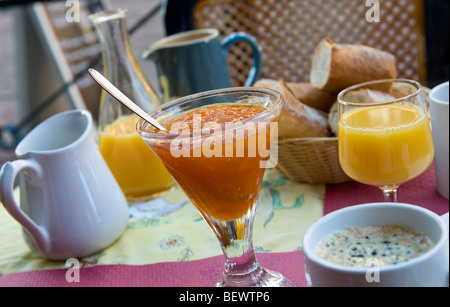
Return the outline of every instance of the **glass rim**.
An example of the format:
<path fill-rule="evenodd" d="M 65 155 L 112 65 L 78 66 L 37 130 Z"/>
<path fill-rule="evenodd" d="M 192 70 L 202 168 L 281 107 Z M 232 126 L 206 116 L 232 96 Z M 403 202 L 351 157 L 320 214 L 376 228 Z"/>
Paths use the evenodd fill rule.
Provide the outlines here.
<path fill-rule="evenodd" d="M 213 28 L 202 28 L 204 29 L 199 29 L 187 31 L 180 33 L 173 34 L 162 39 L 157 42 L 150 48 L 148 53 L 152 53 L 149 51 L 156 50 L 162 48 L 167 48 L 180 46 L 184 46 L 196 44 L 200 42 L 210 40 L 218 37 L 220 33 L 217 29 Z M 187 38 L 197 36 L 195 35 L 199 36 L 194 38 L 184 40 L 180 40 L 180 38 Z"/>
<path fill-rule="evenodd" d="M 182 97 L 163 104 L 149 111 L 148 114 L 157 120 L 154 116 L 155 113 L 162 112 L 167 112 L 162 109 L 171 109 L 175 106 L 202 98 L 206 98 L 212 96 L 228 94 L 235 94 L 239 93 L 246 94 L 254 94 L 258 93 L 273 97 L 274 101 L 273 105 L 264 110 L 260 113 L 254 116 L 235 123 L 229 127 L 222 127 L 220 134 L 228 132 L 227 131 L 236 129 L 235 124 L 240 123 L 244 124 L 241 128 L 245 128 L 245 123 L 246 123 L 262 119 L 276 112 L 279 107 L 281 112 L 280 106 L 284 101 L 283 96 L 277 91 L 270 89 L 254 87 L 233 87 L 231 88 L 227 88 L 207 91 Z M 155 133 L 149 132 L 144 128 L 151 125 L 141 118 L 140 117 L 136 125 L 136 129 L 139 135 L 145 139 L 150 139 L 162 141 L 171 141 L 176 138 L 180 140 L 193 139 L 192 131 L 188 134 Z M 200 138 L 213 136 L 217 134 L 211 134 L 206 136 L 201 135 Z M 189 112 L 196 109 L 188 110 Z"/>
<path fill-rule="evenodd" d="M 352 106 L 378 106 L 390 104 L 406 100 L 419 95 L 422 91 L 422 85 L 418 82 L 414 80 L 406 79 L 384 79 L 380 80 L 375 80 L 362 83 L 351 86 L 343 90 L 338 94 L 337 98 L 339 105 Z M 414 86 L 417 90 L 412 93 L 399 98 L 396 98 L 392 100 L 388 100 L 377 102 L 354 102 L 346 101 L 343 97 L 350 92 L 360 88 L 365 88 L 371 85 L 381 84 L 383 83 L 406 83 Z"/>
<path fill-rule="evenodd" d="M 112 9 L 95 13 L 89 15 L 88 18 L 94 23 L 99 23 L 111 20 L 118 19 L 124 17 L 126 17 L 128 10 L 127 8 L 115 8 L 117 9 Z"/>

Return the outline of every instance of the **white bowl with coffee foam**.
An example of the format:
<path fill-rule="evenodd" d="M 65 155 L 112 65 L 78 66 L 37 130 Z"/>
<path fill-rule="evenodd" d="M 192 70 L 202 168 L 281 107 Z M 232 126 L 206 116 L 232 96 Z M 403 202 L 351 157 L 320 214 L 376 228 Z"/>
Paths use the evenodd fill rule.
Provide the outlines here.
<path fill-rule="evenodd" d="M 399 203 L 372 203 L 348 207 L 326 215 L 309 227 L 303 238 L 303 250 L 306 276 L 309 286 L 328 287 L 402 287 L 415 287 L 422 286 L 427 287 L 448 286 L 449 255 L 448 236 L 448 229 L 441 217 L 429 210 L 419 206 Z M 381 226 L 400 225 L 408 227 L 429 237 L 434 243 L 433 247 L 424 253 L 406 262 L 385 266 L 376 266 L 376 262 L 368 261 L 368 266 L 363 268 L 352 267 L 329 262 L 317 256 L 316 250 L 320 243 L 334 233 L 349 227 Z"/>

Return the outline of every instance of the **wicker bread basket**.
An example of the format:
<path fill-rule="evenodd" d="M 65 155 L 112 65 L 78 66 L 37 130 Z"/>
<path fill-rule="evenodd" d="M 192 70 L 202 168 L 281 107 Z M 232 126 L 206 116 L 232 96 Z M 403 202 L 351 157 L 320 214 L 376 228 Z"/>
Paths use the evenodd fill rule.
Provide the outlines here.
<path fill-rule="evenodd" d="M 281 173 L 290 179 L 298 182 L 311 183 L 340 183 L 352 180 L 344 173 L 340 165 L 338 155 L 338 137 L 332 138 L 301 138 L 281 140 L 278 141 L 278 163 L 277 168 Z"/>

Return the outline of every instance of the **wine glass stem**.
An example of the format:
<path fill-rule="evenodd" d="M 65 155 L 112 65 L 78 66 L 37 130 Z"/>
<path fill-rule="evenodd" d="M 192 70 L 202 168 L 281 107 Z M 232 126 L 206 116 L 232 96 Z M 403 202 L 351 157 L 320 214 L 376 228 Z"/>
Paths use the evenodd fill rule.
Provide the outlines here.
<path fill-rule="evenodd" d="M 388 187 L 382 187 L 381 190 L 383 191 L 384 197 L 386 202 L 393 202 L 393 203 L 397 202 L 397 192 L 398 186 L 390 186 Z"/>

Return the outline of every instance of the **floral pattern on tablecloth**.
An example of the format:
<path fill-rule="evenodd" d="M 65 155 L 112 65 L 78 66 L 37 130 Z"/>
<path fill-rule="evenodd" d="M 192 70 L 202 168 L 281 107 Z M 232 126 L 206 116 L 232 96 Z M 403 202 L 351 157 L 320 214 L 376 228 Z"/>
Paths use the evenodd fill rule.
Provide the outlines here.
<path fill-rule="evenodd" d="M 106 249 L 90 256 L 78 260 L 83 267 L 101 264 L 119 264 L 142 265 L 161 262 L 196 260 L 223 254 L 213 233 L 201 216 L 178 186 L 149 204 L 138 203 L 130 205 L 130 216 L 127 228 L 120 238 Z M 266 171 L 259 198 L 254 227 L 254 251 L 259 252 L 287 252 L 301 249 L 301 243 L 304 232 L 316 220 L 322 216 L 325 185 L 300 184 L 292 181 L 273 169 Z M 42 269 L 67 268 L 64 261 L 50 261 L 42 258 L 30 251 L 23 240 L 20 226 L 0 205 L 0 275 L 13 272 Z"/>

